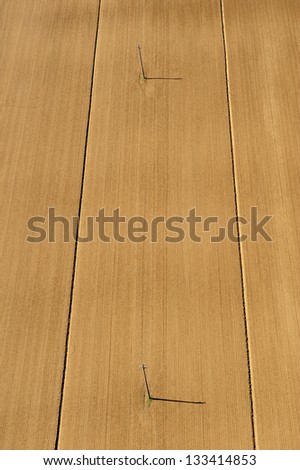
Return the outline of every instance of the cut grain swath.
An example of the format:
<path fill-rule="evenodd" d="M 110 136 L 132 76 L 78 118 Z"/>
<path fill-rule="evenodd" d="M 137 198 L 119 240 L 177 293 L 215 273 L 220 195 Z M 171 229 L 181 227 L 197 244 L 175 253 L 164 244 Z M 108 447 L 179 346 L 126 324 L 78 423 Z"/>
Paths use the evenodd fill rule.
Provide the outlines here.
<path fill-rule="evenodd" d="M 100 242 L 95 229 L 96 241 L 78 246 L 70 336 L 59 445 L 61 449 L 179 449 L 224 448 L 239 449 L 252 447 L 251 415 L 238 246 L 227 240 L 220 244 L 192 242 L 187 235 L 181 243 L 165 243 L 161 231 L 157 243 Z M 235 213 L 219 1 L 102 0 L 101 15 L 81 222 L 82 234 L 86 228 L 86 217 L 103 208 L 108 216 L 117 207 L 126 218 L 139 214 L 149 220 L 156 216 L 186 216 L 194 206 L 202 216 L 218 215 L 222 224 Z M 153 396 L 192 401 L 205 400 L 205 405 L 154 401 L 148 406 L 140 366 L 143 362 L 148 366 L 148 377 Z M 142 45 L 145 74 L 152 77 L 181 77 L 182 80 L 141 80 L 137 44 Z"/>
<path fill-rule="evenodd" d="M 261 238 L 257 243 L 246 242 L 242 244 L 246 287 L 246 296 L 254 396 L 255 424 L 258 449 L 299 449 L 300 435 L 300 340 L 299 332 L 300 316 L 300 241 L 299 237 L 300 211 L 299 130 L 300 126 L 299 97 L 298 93 L 300 72 L 299 53 L 300 29 L 300 9 L 298 0 L 250 1 L 224 0 L 224 11 L 228 56 L 229 77 L 240 214 L 247 217 L 251 206 L 257 206 L 261 217 L 269 214 L 274 216 L 266 228 L 274 241 L 270 244 Z"/>
<path fill-rule="evenodd" d="M 1 203 L 1 259 L 0 370 L 0 449 L 50 449 L 54 447 L 61 388 L 61 376 L 63 365 L 73 263 L 74 243 L 63 244 L 61 237 L 56 243 L 27 243 L 27 235 L 37 236 L 26 229 L 27 220 L 33 216 L 47 217 L 48 207 L 54 207 L 57 214 L 69 217 L 77 214 L 80 191 L 96 27 L 98 2 L 89 0 L 43 0 L 27 2 L 20 0 L 3 0 L 0 6 L 0 52 L 1 60 L 0 89 L 1 139 L 0 143 L 1 167 L 0 199 Z"/>

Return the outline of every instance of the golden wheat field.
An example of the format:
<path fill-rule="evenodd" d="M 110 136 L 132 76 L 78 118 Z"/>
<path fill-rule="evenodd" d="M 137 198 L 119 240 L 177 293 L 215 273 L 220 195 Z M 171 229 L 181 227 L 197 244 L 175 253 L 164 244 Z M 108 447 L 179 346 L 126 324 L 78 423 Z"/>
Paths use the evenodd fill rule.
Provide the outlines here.
<path fill-rule="evenodd" d="M 0 449 L 300 449 L 300 95 L 300 3 L 296 0 L 0 0 L 1 213 L 0 392 Z"/>

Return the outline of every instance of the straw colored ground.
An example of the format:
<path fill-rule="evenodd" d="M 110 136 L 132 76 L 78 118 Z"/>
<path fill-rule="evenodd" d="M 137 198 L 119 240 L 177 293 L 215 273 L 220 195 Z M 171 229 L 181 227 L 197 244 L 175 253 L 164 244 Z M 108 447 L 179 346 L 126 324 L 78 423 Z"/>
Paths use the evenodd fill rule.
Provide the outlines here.
<path fill-rule="evenodd" d="M 0 420 L 0 445 L 1 449 L 262 449 L 300 449 L 300 261 L 299 78 L 300 10 L 296 0 L 74 0 L 0 0 L 1 211 Z M 128 242 L 54 243 L 27 243 L 27 220 L 34 215 L 46 216 L 50 206 L 65 217 L 80 215 L 80 234 L 86 233 L 86 217 L 104 208 L 109 215 L 117 206 L 126 217 L 184 216 L 194 207 L 202 217 L 219 216 L 222 225 L 232 216 L 248 216 L 251 205 L 258 207 L 260 215 L 273 215 L 268 227 L 273 241 L 211 243 L 204 236 L 201 244 L 186 238 L 179 243 Z M 141 45 L 145 77 L 178 77 L 182 80 L 149 80 L 143 78 L 137 44 Z M 142 364 L 146 364 L 145 371 L 151 395 L 176 401 L 149 400 Z M 205 404 L 179 402 L 204 400 Z"/>

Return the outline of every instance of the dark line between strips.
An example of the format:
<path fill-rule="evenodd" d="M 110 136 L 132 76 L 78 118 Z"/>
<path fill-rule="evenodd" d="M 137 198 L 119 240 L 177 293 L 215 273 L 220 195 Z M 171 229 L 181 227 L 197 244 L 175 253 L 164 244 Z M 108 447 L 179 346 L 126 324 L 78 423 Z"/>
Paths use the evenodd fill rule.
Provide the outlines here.
<path fill-rule="evenodd" d="M 61 388 L 60 400 L 58 412 L 57 429 L 54 450 L 58 449 L 60 433 L 61 420 L 65 381 L 69 342 L 71 317 L 73 300 L 74 286 L 75 275 L 77 255 L 80 220 L 82 204 L 83 192 L 85 173 L 88 140 L 91 110 L 93 87 L 94 81 L 95 63 L 97 47 L 98 36 L 100 17 L 100 12 L 101 0 L 99 0 L 97 17 L 97 21 L 95 39 L 94 49 L 92 70 L 89 103 L 86 132 L 84 152 L 81 184 L 79 201 L 77 222 L 75 243 L 74 252 L 73 267 L 71 285 L 69 309 L 67 326 L 65 348 L 64 362 L 63 364 Z"/>
<path fill-rule="evenodd" d="M 232 168 L 232 173 L 236 219 L 238 242 L 238 249 L 240 269 L 240 273 L 242 296 L 243 313 L 247 360 L 249 397 L 250 401 L 251 419 L 253 449 L 256 450 L 255 422 L 254 419 L 254 405 L 252 387 L 251 362 L 249 346 L 249 341 L 248 324 L 246 307 L 245 294 L 244 269 L 243 266 L 241 245 L 240 238 L 239 210 L 238 205 L 237 187 L 236 178 L 235 158 L 233 142 L 232 115 L 231 111 L 228 67 L 227 52 L 226 39 L 224 15 L 223 0 L 220 0 L 220 11 L 224 57 L 227 105 L 228 111 L 228 122 L 230 145 Z"/>

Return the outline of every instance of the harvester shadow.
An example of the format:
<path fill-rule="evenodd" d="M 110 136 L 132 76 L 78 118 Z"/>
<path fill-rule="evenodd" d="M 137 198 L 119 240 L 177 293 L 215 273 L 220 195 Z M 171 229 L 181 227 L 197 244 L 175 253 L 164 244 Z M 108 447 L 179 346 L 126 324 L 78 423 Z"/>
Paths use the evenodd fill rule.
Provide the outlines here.
<path fill-rule="evenodd" d="M 141 49 L 141 47 L 142 46 L 138 45 L 138 50 L 139 58 L 141 69 L 141 75 L 143 80 L 182 80 L 182 78 L 180 77 L 150 77 L 146 76 L 144 66 Z"/>
<path fill-rule="evenodd" d="M 142 371 L 148 400 L 151 401 L 159 401 L 166 402 L 179 403 L 188 404 L 203 405 L 207 402 L 199 401 L 184 400 L 176 399 L 165 398 L 159 397 L 155 397 L 151 395 L 150 390 L 150 389 L 146 373 L 146 368 L 145 364 L 141 364 Z"/>

